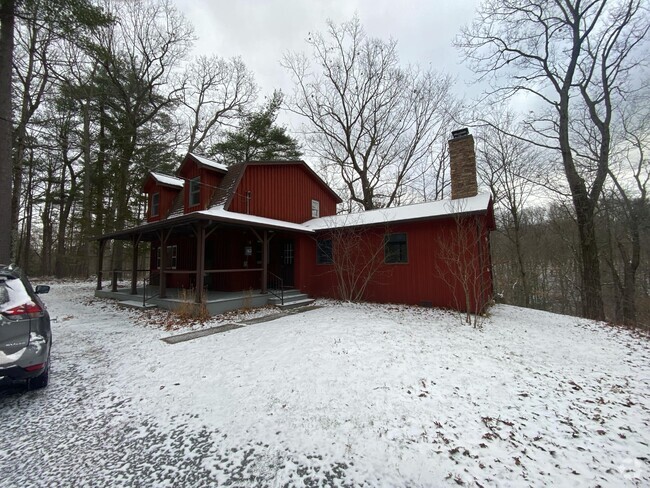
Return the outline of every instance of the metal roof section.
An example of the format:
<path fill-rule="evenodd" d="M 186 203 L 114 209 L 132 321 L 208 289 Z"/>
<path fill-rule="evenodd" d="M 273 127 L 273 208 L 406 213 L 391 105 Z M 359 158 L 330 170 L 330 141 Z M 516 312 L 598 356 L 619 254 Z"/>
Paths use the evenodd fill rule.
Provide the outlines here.
<path fill-rule="evenodd" d="M 196 154 L 191 152 L 187 154 L 195 159 L 201 165 L 215 169 L 226 172 L 228 171 L 228 167 L 225 165 Z"/>
<path fill-rule="evenodd" d="M 183 179 L 168 175 L 151 171 L 150 174 L 157 183 L 163 185 L 181 189 L 184 185 L 184 181 Z"/>
<path fill-rule="evenodd" d="M 206 210 L 194 212 L 197 215 L 210 217 L 214 220 L 226 223 L 244 224 L 248 226 L 256 226 L 307 233 L 313 233 L 313 230 L 301 224 L 297 224 L 290 222 L 253 215 L 227 211 L 221 206 L 216 206 Z"/>
<path fill-rule="evenodd" d="M 221 206 L 217 206 L 208 210 L 196 211 L 187 214 L 171 215 L 166 219 L 146 223 L 127 229 L 104 234 L 96 239 L 117 239 L 126 240 L 138 235 L 149 237 L 142 240 L 149 240 L 155 237 L 156 231 L 167 229 L 179 228 L 193 224 L 201 221 L 216 222 L 237 226 L 263 228 L 274 230 L 282 230 L 313 234 L 315 231 L 303 225 L 285 221 L 227 211 Z"/>
<path fill-rule="evenodd" d="M 457 215 L 480 213 L 488 212 L 492 196 L 488 193 L 482 193 L 472 197 L 456 199 L 452 200 L 448 199 L 410 205 L 372 210 L 358 213 L 344 214 L 313 219 L 301 224 L 304 226 L 315 231 L 339 228 L 375 225 L 439 218 Z"/>

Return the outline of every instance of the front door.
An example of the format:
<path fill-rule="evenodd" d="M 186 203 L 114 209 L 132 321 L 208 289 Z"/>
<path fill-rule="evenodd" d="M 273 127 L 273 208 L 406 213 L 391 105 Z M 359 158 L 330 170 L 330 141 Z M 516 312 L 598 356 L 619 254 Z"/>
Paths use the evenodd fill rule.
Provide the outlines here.
<path fill-rule="evenodd" d="M 281 247 L 282 252 L 281 259 L 281 277 L 285 288 L 292 287 L 294 286 L 294 240 L 284 240 Z"/>

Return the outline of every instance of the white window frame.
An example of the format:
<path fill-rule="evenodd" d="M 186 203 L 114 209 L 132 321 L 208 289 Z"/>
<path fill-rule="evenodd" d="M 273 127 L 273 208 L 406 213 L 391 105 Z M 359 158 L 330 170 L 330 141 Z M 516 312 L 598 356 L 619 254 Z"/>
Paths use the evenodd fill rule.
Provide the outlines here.
<path fill-rule="evenodd" d="M 319 218 L 320 216 L 320 204 L 319 200 L 312 199 L 311 202 L 311 212 L 312 218 Z"/>

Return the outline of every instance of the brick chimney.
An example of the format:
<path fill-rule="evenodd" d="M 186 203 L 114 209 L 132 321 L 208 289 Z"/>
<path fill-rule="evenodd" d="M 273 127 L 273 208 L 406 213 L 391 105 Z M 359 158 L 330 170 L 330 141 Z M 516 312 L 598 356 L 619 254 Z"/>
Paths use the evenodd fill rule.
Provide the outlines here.
<path fill-rule="evenodd" d="M 476 168 L 476 160 L 473 137 L 467 128 L 452 131 L 452 138 L 449 142 L 450 163 L 451 173 L 451 198 L 456 199 L 476 196 L 478 192 Z"/>

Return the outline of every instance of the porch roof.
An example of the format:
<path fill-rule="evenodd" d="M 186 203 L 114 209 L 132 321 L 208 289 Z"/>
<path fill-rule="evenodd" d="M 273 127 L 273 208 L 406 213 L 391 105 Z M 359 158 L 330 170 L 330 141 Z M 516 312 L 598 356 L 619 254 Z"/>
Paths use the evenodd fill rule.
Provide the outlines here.
<path fill-rule="evenodd" d="M 282 230 L 311 234 L 315 231 L 303 225 L 279 220 L 227 211 L 220 205 L 207 210 L 193 212 L 175 217 L 147 223 L 127 229 L 104 234 L 97 239 L 100 240 L 112 239 L 119 240 L 128 240 L 139 235 L 141 240 L 150 241 L 158 238 L 157 232 L 161 230 L 172 229 L 182 232 L 185 228 L 189 233 L 192 224 L 203 222 L 223 223 L 234 226 L 259 228 L 261 229 Z"/>

